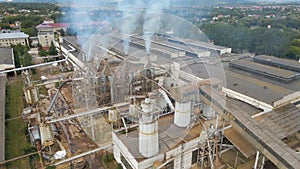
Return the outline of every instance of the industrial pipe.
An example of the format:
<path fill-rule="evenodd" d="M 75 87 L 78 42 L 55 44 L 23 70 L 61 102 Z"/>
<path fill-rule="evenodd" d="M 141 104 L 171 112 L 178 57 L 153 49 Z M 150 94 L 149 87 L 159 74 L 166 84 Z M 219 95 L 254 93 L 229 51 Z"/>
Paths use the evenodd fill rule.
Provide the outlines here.
<path fill-rule="evenodd" d="M 37 65 L 33 65 L 24 67 L 18 68 L 13 69 L 4 71 L 0 71 L 0 74 L 8 73 L 11 72 L 23 70 L 28 69 L 39 67 L 49 65 L 56 63 L 58 63 L 63 62 L 68 60 L 66 59 L 62 59 L 62 60 L 50 62 L 38 64 Z"/>

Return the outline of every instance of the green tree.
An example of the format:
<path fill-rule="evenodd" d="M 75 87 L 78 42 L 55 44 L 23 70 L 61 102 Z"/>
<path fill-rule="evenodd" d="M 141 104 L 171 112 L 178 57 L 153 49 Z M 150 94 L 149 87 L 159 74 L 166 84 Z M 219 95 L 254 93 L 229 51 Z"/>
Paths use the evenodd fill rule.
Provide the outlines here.
<path fill-rule="evenodd" d="M 234 52 L 240 52 L 243 50 L 247 50 L 254 53 L 258 54 L 262 54 L 278 56 L 282 57 L 286 55 L 289 51 L 289 47 L 294 36 L 288 31 L 283 31 L 276 29 L 260 28 L 252 29 L 227 23 L 209 23 L 202 26 L 202 31 L 212 40 L 218 45 L 230 47 L 232 48 Z"/>
<path fill-rule="evenodd" d="M 42 56 L 47 56 L 48 54 L 48 52 L 42 49 L 42 50 L 39 51 L 39 55 Z"/>
<path fill-rule="evenodd" d="M 14 45 L 13 48 L 15 64 L 15 67 L 21 67 L 21 65 L 24 66 L 30 66 L 32 63 L 32 57 L 28 52 L 28 47 L 20 44 L 16 44 L 18 45 Z"/>
<path fill-rule="evenodd" d="M 0 23 L 0 28 L 3 29 L 10 29 L 10 27 L 8 23 Z"/>
<path fill-rule="evenodd" d="M 22 66 L 30 66 L 32 63 L 32 56 L 27 52 L 23 54 L 23 63 L 24 65 Z"/>
<path fill-rule="evenodd" d="M 57 52 L 56 48 L 53 43 L 52 41 L 51 44 L 49 48 L 48 54 L 51 55 L 57 55 L 58 52 Z"/>

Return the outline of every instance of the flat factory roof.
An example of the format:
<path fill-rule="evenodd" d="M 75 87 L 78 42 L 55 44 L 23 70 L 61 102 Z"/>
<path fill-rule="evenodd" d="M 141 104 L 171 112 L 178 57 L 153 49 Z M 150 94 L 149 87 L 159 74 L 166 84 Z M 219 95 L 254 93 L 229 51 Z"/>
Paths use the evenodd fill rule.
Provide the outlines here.
<path fill-rule="evenodd" d="M 242 67 L 244 68 L 253 70 L 259 72 L 265 73 L 272 76 L 285 78 L 289 78 L 293 77 L 298 76 L 300 75 L 299 73 L 283 69 L 262 64 L 254 62 L 248 59 L 241 59 L 233 61 L 228 65 L 232 65 Z"/>
<path fill-rule="evenodd" d="M 285 95 L 291 94 L 295 92 L 297 87 L 299 91 L 299 87 L 294 86 L 299 83 L 300 80 L 293 82 L 293 88 L 290 87 L 290 84 L 279 84 L 281 85 L 267 81 L 263 81 L 262 77 L 246 75 L 237 71 L 233 71 L 228 68 L 228 63 L 224 64 L 223 63 L 224 67 L 220 67 L 203 63 L 190 64 L 189 67 L 192 71 L 192 73 L 201 78 L 205 78 L 214 77 L 211 74 L 224 71 L 225 75 L 225 78 L 223 82 L 224 87 L 228 88 L 232 90 L 271 105 L 276 101 L 281 100 Z"/>
<path fill-rule="evenodd" d="M 23 32 L 15 32 L 13 33 L 0 33 L 0 39 L 10 39 L 23 38 L 27 38 L 30 36 L 28 35 Z"/>
<path fill-rule="evenodd" d="M 11 48 L 6 48 L 0 47 L 0 64 L 14 64 L 13 59 L 13 49 Z"/>
<path fill-rule="evenodd" d="M 170 114 L 159 118 L 159 122 L 158 126 L 159 132 L 159 143 L 160 147 L 159 154 L 176 148 L 179 144 L 198 138 L 202 130 L 202 125 L 198 124 L 194 125 L 191 129 L 183 128 L 177 126 L 173 124 L 174 114 Z M 140 153 L 138 147 L 138 130 L 134 130 L 126 134 L 122 133 L 123 134 L 117 134 L 119 138 L 128 149 L 131 154 L 136 157 L 139 162 L 145 159 Z M 245 138 L 243 137 L 238 137 L 233 140 L 236 146 L 238 146 L 240 151 L 245 155 L 249 157 L 254 155 L 256 152 L 252 145 L 248 141 L 244 142 Z M 253 115 L 262 111 L 246 103 L 230 98 L 226 98 L 227 103 L 239 105 L 240 109 L 249 115 Z M 240 133 L 234 132 L 230 132 L 226 137 L 235 136 Z M 250 146 L 244 146 L 248 144 Z"/>
<path fill-rule="evenodd" d="M 173 121 L 174 115 L 172 114 L 170 115 L 164 116 L 159 119 L 159 125 L 158 123 L 159 129 L 159 148 L 160 146 L 159 154 L 171 150 L 184 141 L 189 141 L 194 139 L 198 137 L 202 129 L 202 125 L 194 125 L 189 131 L 185 128 L 181 128 L 175 125 L 174 125 Z M 125 134 L 118 135 L 118 137 L 128 149 L 131 154 L 135 157 L 136 157 L 138 161 L 142 161 L 146 158 L 140 154 L 138 144 L 138 130 L 130 131 L 127 135 Z"/>
<path fill-rule="evenodd" d="M 176 41 L 183 42 L 192 46 L 195 46 L 209 49 L 213 50 L 217 50 L 230 49 L 227 47 L 215 45 L 214 44 L 202 41 L 198 41 L 190 39 L 182 39 L 178 38 L 174 39 L 172 38 L 168 38 L 168 40 L 172 41 Z"/>
<path fill-rule="evenodd" d="M 264 55 L 257 55 L 259 56 L 255 56 L 253 60 L 256 61 L 260 61 L 272 63 L 274 64 L 285 65 L 285 66 L 295 68 L 300 70 L 300 62 L 294 61 L 296 60 L 284 59 L 272 56 Z"/>
<path fill-rule="evenodd" d="M 3 70 L 9 69 L 13 69 L 15 67 L 14 63 L 14 59 L 13 50 L 12 48 L 4 48 L 0 47 L 0 71 Z"/>

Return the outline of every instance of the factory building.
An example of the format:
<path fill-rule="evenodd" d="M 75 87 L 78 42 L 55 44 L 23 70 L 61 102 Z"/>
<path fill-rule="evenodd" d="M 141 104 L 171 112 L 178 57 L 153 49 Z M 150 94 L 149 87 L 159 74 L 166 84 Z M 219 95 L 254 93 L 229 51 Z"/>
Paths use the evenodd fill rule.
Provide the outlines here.
<path fill-rule="evenodd" d="M 232 68 L 238 69 L 249 72 L 249 73 L 256 74 L 263 77 L 276 80 L 283 83 L 288 83 L 294 80 L 296 80 L 300 78 L 300 74 L 299 72 L 291 71 L 297 68 L 296 67 L 292 67 L 292 65 L 286 66 L 286 68 L 291 68 L 289 69 L 283 69 L 279 67 L 274 67 L 274 64 L 266 64 L 266 62 L 262 62 L 260 63 L 254 62 L 249 59 L 239 59 L 241 60 L 236 60 L 229 63 L 229 66 Z M 296 63 L 298 62 L 293 62 Z"/>
<path fill-rule="evenodd" d="M 65 23 L 53 23 L 55 22 L 51 19 L 45 19 L 43 23 L 35 27 L 38 31 L 38 40 L 42 47 L 46 49 L 49 48 L 55 37 L 55 33 L 61 30 L 62 30 L 66 31 L 69 24 Z"/>
<path fill-rule="evenodd" d="M 182 43 L 175 43 L 163 38 L 152 39 L 151 50 L 150 54 L 145 51 L 145 43 L 139 35 L 132 36 L 128 47 L 128 51 L 124 51 L 124 40 L 116 33 L 108 41 L 108 46 L 101 46 L 96 40 L 91 42 L 96 44 L 97 48 L 90 47 L 86 53 L 82 52 L 72 37 L 66 37 L 60 44 L 56 43 L 75 68 L 73 85 L 73 97 L 75 105 L 91 112 L 99 106 L 104 105 L 116 105 L 100 108 L 107 110 L 108 118 L 112 129 L 110 135 L 113 146 L 113 153 L 116 161 L 126 168 L 170 168 L 217 167 L 228 165 L 234 168 L 238 167 L 262 168 L 267 162 L 280 168 L 296 168 L 300 165 L 299 157 L 296 152 L 300 143 L 299 134 L 300 127 L 299 104 L 300 97 L 298 72 L 255 62 L 247 58 L 226 63 L 222 66 L 212 59 L 214 53 L 209 48 L 198 50 L 185 48 Z M 102 132 L 88 133 L 94 130 L 89 126 L 86 131 L 91 138 L 96 142 L 100 135 L 106 135 Z M 104 53 L 105 57 L 99 59 L 94 69 L 94 62 L 87 54 Z M 225 79 L 214 77 L 223 73 Z M 193 60 L 193 58 L 202 58 L 203 60 Z M 89 69 L 82 70 L 88 65 Z M 89 116 L 93 121 L 97 119 Z M 214 73 L 212 79 L 210 73 Z M 235 159 L 233 163 L 231 159 Z"/>
<path fill-rule="evenodd" d="M 300 142 L 300 87 L 299 72 L 279 66 L 256 62 L 253 58 L 245 56 L 235 60 L 225 58 L 228 62 L 222 62 L 218 55 L 231 52 L 231 48 L 215 47 L 206 40 L 202 42 L 188 39 L 170 37 L 155 33 L 146 40 L 142 34 L 135 34 L 125 38 L 113 25 L 108 25 L 108 29 L 103 29 L 103 32 L 90 37 L 85 46 L 78 45 L 76 37 L 63 37 L 54 43 L 63 58 L 58 65 L 62 70 L 66 67 L 75 72 L 68 72 L 38 81 L 32 81 L 30 73 L 23 70 L 24 94 L 27 107 L 22 112 L 23 117 L 27 122 L 32 144 L 36 145 L 43 164 L 64 168 L 101 168 L 101 158 L 105 153 L 100 151 L 111 151 L 116 161 L 124 168 L 130 169 L 163 168 L 249 168 L 300 168 L 299 146 Z M 44 35 L 53 34 L 49 28 L 53 21 L 44 21 Z M 38 94 L 38 86 L 47 85 L 48 97 Z M 284 65 L 291 67 L 298 64 L 294 63 Z"/>
<path fill-rule="evenodd" d="M 257 55 L 259 56 L 255 56 L 253 59 L 254 62 L 261 63 L 266 65 L 270 65 L 271 66 L 296 72 L 300 72 L 300 63 L 298 62 L 293 61 L 295 60 L 284 59 L 272 56 L 262 55 Z"/>
<path fill-rule="evenodd" d="M 28 35 L 23 32 L 9 32 L 11 31 L 3 33 L 1 31 L 0 36 L 0 47 L 12 47 L 10 46 L 19 44 L 27 46 L 29 45 L 29 40 L 28 42 L 29 35 Z"/>
<path fill-rule="evenodd" d="M 189 39 L 184 39 L 178 38 L 174 39 L 172 38 L 168 38 L 169 43 L 170 42 L 184 44 L 188 45 L 190 47 L 198 49 L 213 51 L 218 51 L 216 52 L 220 55 L 226 54 L 230 54 L 232 50 L 231 48 L 215 45 L 214 44 L 202 41 L 198 41 Z"/>

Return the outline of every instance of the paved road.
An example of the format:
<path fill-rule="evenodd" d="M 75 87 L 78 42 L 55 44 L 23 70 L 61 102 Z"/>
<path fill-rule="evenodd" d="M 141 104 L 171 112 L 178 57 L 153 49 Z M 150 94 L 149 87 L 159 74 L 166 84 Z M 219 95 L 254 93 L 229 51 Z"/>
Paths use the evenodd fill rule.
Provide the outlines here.
<path fill-rule="evenodd" d="M 6 76 L 4 75 L 0 75 L 0 162 L 5 160 L 5 90 L 6 84 L 5 86 L 6 80 Z"/>

